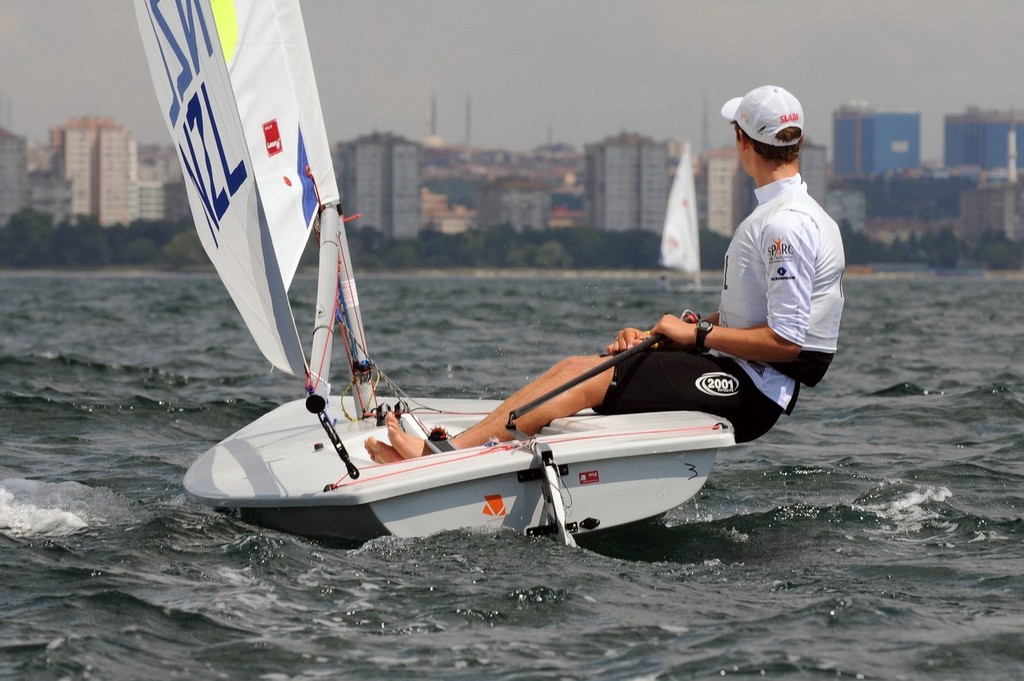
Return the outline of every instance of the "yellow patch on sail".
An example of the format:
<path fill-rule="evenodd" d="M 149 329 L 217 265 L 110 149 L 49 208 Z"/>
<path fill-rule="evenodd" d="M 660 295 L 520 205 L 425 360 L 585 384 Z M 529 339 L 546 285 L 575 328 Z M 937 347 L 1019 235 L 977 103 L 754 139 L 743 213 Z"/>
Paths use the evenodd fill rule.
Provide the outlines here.
<path fill-rule="evenodd" d="M 211 6 L 226 64 L 232 63 L 238 43 L 238 21 L 234 0 L 211 0 Z"/>

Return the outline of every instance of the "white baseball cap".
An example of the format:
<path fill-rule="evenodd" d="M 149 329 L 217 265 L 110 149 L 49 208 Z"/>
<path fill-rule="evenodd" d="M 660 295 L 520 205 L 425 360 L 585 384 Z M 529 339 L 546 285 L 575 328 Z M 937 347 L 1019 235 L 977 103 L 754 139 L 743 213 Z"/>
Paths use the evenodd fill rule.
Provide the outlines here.
<path fill-rule="evenodd" d="M 799 142 L 800 138 L 786 143 L 775 138 L 778 132 L 789 127 L 796 127 L 803 131 L 804 127 L 804 117 L 800 102 L 789 92 L 782 87 L 767 85 L 750 90 L 745 96 L 731 99 L 721 108 L 721 116 L 729 121 L 735 121 L 746 134 L 751 138 L 772 146 L 793 146 Z"/>

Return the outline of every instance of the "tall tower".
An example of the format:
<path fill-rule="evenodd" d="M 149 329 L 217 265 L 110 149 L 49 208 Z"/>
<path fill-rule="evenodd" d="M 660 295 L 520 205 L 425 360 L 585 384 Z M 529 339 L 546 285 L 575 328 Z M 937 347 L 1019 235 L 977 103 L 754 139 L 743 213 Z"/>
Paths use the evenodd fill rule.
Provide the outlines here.
<path fill-rule="evenodd" d="M 464 144 L 466 147 L 470 146 L 471 140 L 471 96 L 467 94 L 465 108 L 465 135 Z"/>
<path fill-rule="evenodd" d="M 443 146 L 443 140 L 437 135 L 437 108 L 436 93 L 431 93 L 430 105 L 427 111 L 427 129 L 423 141 L 424 146 L 431 148 L 435 148 Z"/>

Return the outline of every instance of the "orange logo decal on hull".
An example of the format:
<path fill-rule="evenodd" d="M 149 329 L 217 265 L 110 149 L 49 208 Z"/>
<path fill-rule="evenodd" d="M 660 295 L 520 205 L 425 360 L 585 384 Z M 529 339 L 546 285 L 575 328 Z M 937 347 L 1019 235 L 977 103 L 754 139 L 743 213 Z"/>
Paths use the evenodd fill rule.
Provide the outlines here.
<path fill-rule="evenodd" d="M 506 509 L 501 495 L 485 495 L 486 504 L 482 512 L 486 515 L 501 517 L 506 516 Z"/>

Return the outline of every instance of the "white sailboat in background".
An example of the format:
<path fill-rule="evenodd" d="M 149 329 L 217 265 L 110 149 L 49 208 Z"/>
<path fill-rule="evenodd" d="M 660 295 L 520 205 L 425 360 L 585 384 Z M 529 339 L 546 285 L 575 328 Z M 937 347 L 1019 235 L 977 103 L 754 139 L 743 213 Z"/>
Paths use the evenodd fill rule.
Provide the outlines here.
<path fill-rule="evenodd" d="M 694 175 L 694 162 L 688 142 L 677 167 L 667 206 L 659 260 L 659 265 L 692 275 L 695 289 L 699 291 L 701 284 L 699 234 L 696 194 Z"/>
<path fill-rule="evenodd" d="M 383 417 L 389 407 L 373 388 L 372 374 L 382 377 L 369 357 L 341 214 L 340 202 L 298 0 L 195 0 L 184 4 L 134 0 L 138 21 L 161 111 L 179 153 L 195 223 L 204 246 L 262 353 L 274 366 L 303 380 L 304 397 L 280 406 L 202 454 L 183 477 L 186 491 L 203 505 L 234 510 L 250 521 L 302 535 L 365 538 L 382 535 L 420 536 L 463 527 L 503 527 L 529 534 L 555 534 L 568 545 L 576 535 L 657 516 L 688 500 L 701 489 L 713 465 L 717 449 L 734 445 L 732 426 L 716 417 L 696 412 L 669 412 L 603 417 L 588 411 L 553 422 L 536 436 L 382 465 L 368 459 L 362 446 L 368 436 L 386 438 Z M 402 423 L 422 434 L 436 426 L 458 433 L 499 404 L 495 401 L 411 398 L 392 385 L 395 410 L 404 412 Z M 286 293 L 310 232 L 317 232 L 320 252 L 317 299 L 309 359 L 304 354 Z M 345 350 L 352 395 L 332 396 L 329 379 L 335 325 Z M 516 435 L 515 422 L 530 406 L 509 415 L 509 431 Z"/>

